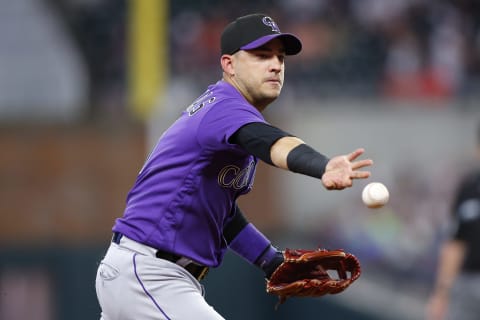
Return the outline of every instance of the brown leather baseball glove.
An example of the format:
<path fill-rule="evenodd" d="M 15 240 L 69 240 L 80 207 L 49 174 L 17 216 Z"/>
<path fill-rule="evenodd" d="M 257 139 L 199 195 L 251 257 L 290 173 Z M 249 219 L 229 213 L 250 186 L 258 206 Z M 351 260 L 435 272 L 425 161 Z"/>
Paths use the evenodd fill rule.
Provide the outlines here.
<path fill-rule="evenodd" d="M 279 296 L 279 304 L 283 303 L 288 297 L 317 297 L 329 294 L 336 294 L 341 292 L 345 289 L 360 276 L 361 272 L 360 264 L 357 258 L 353 255 L 342 250 L 330 250 L 324 249 L 310 250 L 296 249 L 298 250 L 286 249 L 284 252 L 284 262 L 280 264 L 267 281 L 266 288 L 268 293 Z"/>

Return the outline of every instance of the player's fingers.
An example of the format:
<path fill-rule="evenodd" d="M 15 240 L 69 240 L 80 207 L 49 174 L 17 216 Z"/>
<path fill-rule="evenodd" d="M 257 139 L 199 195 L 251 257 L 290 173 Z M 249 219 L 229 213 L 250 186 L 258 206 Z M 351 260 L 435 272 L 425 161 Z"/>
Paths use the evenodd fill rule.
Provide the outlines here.
<path fill-rule="evenodd" d="M 354 170 L 365 167 L 373 165 L 373 161 L 370 159 L 366 159 L 364 160 L 363 160 L 352 162 L 352 170 Z"/>
<path fill-rule="evenodd" d="M 329 187 L 326 187 L 327 190 L 342 190 L 346 188 L 347 187 L 341 186 L 333 185 Z"/>
<path fill-rule="evenodd" d="M 340 183 L 334 179 L 323 179 L 323 183 L 326 189 L 329 190 L 340 190 L 345 188 L 342 183 Z"/>
<path fill-rule="evenodd" d="M 365 179 L 370 177 L 371 173 L 372 172 L 366 171 L 353 171 L 350 177 L 352 178 L 350 179 Z"/>
<path fill-rule="evenodd" d="M 364 153 L 366 151 L 362 148 L 359 148 L 347 155 L 347 159 L 350 161 L 354 160 Z"/>

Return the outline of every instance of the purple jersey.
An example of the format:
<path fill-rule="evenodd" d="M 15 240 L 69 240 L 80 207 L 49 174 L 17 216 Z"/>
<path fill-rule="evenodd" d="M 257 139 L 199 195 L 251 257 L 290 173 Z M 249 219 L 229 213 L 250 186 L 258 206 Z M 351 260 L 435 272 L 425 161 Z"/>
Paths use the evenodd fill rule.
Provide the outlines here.
<path fill-rule="evenodd" d="M 220 81 L 213 85 L 182 113 L 180 117 L 161 137 L 145 163 L 128 195 L 124 216 L 116 220 L 113 230 L 120 232 L 132 239 L 155 248 L 184 256 L 204 265 L 214 267 L 220 265 L 227 246 L 223 234 L 223 227 L 229 220 L 231 211 L 237 197 L 250 191 L 253 184 L 257 160 L 240 147 L 227 142 L 231 135 L 246 124 L 254 122 L 265 122 L 261 113 L 253 106 L 232 86 L 226 82 Z"/>

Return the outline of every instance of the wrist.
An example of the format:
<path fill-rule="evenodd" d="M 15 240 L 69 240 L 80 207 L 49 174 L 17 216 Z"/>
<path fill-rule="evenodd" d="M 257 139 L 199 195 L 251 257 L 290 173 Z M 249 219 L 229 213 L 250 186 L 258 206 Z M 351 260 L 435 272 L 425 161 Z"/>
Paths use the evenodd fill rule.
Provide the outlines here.
<path fill-rule="evenodd" d="M 282 252 L 278 250 L 274 247 L 270 245 L 261 255 L 255 262 L 255 266 L 256 265 L 263 270 L 265 274 L 267 279 L 271 278 L 270 277 L 280 264 L 284 261 L 284 257 Z"/>
<path fill-rule="evenodd" d="M 287 157 L 287 166 L 290 171 L 306 175 L 317 178 L 322 178 L 323 174 L 325 173 L 326 167 L 330 159 L 316 151 L 312 148 L 305 144 L 301 144 L 290 151 Z"/>

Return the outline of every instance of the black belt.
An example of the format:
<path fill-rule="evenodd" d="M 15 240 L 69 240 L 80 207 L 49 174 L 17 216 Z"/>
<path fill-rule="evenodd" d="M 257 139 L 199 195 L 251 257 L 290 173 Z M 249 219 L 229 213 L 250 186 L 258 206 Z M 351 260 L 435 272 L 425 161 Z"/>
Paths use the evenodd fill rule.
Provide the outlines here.
<path fill-rule="evenodd" d="M 199 265 L 192 262 L 184 266 L 182 266 L 198 280 L 202 280 L 207 274 L 209 269 L 208 267 Z M 159 250 L 157 250 L 156 255 L 157 258 L 163 259 L 177 264 L 177 263 L 182 257 L 178 255 L 171 253 Z M 119 244 L 123 234 L 118 232 L 113 232 L 112 242 Z"/>

